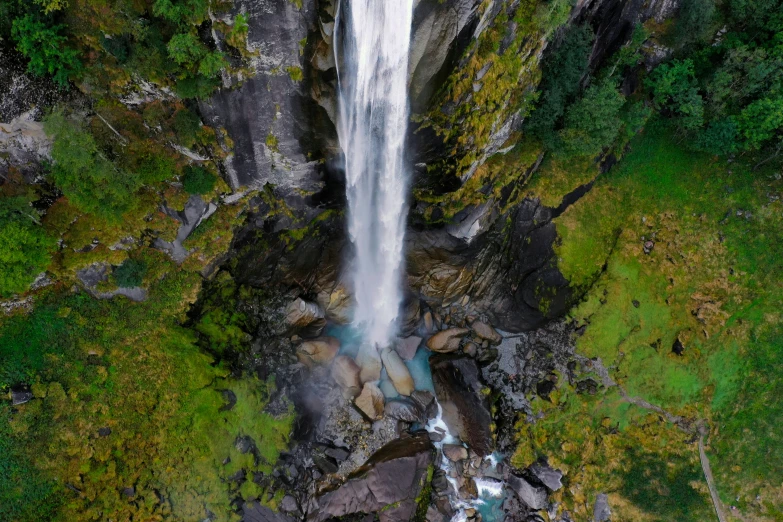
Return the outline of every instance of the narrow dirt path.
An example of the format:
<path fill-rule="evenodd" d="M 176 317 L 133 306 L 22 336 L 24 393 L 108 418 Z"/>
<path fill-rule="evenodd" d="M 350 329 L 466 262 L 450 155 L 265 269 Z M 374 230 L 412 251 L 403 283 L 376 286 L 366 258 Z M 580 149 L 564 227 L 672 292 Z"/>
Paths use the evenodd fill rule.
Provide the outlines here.
<path fill-rule="evenodd" d="M 600 358 L 591 361 L 605 387 L 617 386 L 624 400 L 639 407 L 657 412 L 668 421 L 687 433 L 698 431 L 699 435 L 698 447 L 701 466 L 708 486 L 713 506 L 719 522 L 727 522 L 710 467 L 709 461 L 704 448 L 704 439 L 708 430 L 707 423 L 703 420 L 693 420 L 674 415 L 660 407 L 652 404 L 640 398 L 628 395 L 624 388 L 612 378 Z"/>
<path fill-rule="evenodd" d="M 722 505 L 715 486 L 711 470 L 709 461 L 704 448 L 704 442 L 705 434 L 701 432 L 698 445 L 699 449 L 699 454 L 702 468 L 710 493 L 715 511 L 719 521 L 722 522 L 727 522 L 723 514 Z"/>

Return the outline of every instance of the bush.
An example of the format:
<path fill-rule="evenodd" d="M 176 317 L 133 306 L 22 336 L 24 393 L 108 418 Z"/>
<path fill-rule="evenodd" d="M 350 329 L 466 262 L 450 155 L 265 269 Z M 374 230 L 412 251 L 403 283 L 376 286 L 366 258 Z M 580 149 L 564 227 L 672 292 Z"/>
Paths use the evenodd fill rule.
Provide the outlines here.
<path fill-rule="evenodd" d="M 183 145 L 190 147 L 195 143 L 201 125 L 201 121 L 198 115 L 187 109 L 183 109 L 174 114 L 174 128 Z"/>
<path fill-rule="evenodd" d="M 0 268 L 0 295 L 7 296 L 11 294 L 25 291 L 34 280 L 50 263 L 52 254 L 56 246 L 56 241 L 46 233 L 37 221 L 35 213 L 25 198 L 20 197 L 0 198 Z"/>
<path fill-rule="evenodd" d="M 197 166 L 188 166 L 183 177 L 183 187 L 186 192 L 190 194 L 206 194 L 210 192 L 214 189 L 217 179 L 215 175 L 203 167 Z"/>
<path fill-rule="evenodd" d="M 733 117 L 728 117 L 711 122 L 704 131 L 701 132 L 696 142 L 696 148 L 714 155 L 727 154 L 736 152 L 738 146 L 737 142 L 738 134 L 737 123 Z"/>
<path fill-rule="evenodd" d="M 128 258 L 122 264 L 114 268 L 113 273 L 114 278 L 118 286 L 124 288 L 137 287 L 142 284 L 144 274 L 146 273 L 147 266 L 144 261 Z"/>

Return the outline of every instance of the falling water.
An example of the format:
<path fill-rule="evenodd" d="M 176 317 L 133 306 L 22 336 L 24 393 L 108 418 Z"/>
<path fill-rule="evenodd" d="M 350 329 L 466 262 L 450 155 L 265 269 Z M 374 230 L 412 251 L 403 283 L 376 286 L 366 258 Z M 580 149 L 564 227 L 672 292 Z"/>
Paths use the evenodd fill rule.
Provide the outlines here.
<path fill-rule="evenodd" d="M 342 0 L 338 7 L 335 24 L 336 45 L 335 50 L 338 69 L 339 100 L 338 135 L 345 155 L 346 189 L 348 204 L 348 231 L 356 254 L 350 266 L 356 304 L 354 322 L 363 330 L 365 343 L 371 347 L 388 345 L 394 334 L 394 328 L 402 298 L 401 277 L 406 208 L 407 172 L 404 160 L 404 148 L 409 112 L 407 80 L 413 0 Z"/>

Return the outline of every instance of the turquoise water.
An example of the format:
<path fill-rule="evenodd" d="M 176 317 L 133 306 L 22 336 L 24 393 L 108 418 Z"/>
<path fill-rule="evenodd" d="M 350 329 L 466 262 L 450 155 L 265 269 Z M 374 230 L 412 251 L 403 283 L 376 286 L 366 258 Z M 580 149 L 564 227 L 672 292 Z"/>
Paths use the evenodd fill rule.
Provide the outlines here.
<path fill-rule="evenodd" d="M 412 360 L 404 362 L 412 376 L 416 389 L 429 391 L 434 394 L 434 388 L 428 359 L 431 353 L 426 347 L 421 346 Z M 361 331 L 351 325 L 343 325 L 329 324 L 324 331 L 324 335 L 335 337 L 341 341 L 340 354 L 349 356 L 356 359 L 362 339 Z M 395 398 L 399 395 L 389 380 L 384 368 L 379 385 L 386 398 Z"/>

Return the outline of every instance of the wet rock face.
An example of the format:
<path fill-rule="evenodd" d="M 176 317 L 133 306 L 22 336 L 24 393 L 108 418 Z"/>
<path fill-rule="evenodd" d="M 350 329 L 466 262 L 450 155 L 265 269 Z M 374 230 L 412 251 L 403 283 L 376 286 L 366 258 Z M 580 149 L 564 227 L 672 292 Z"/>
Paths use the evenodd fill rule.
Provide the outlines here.
<path fill-rule="evenodd" d="M 473 29 L 478 21 L 477 12 L 481 2 L 477 0 L 420 0 L 416 5 L 413 15 L 413 25 L 409 71 L 410 93 L 414 112 L 424 107 L 450 71 L 455 58 L 460 55 L 471 38 Z"/>
<path fill-rule="evenodd" d="M 596 36 L 590 59 L 590 64 L 593 69 L 598 67 L 630 38 L 636 24 L 652 18 L 659 23 L 672 15 L 680 5 L 680 0 L 589 0 L 582 2 L 578 2 L 573 15 L 576 23 L 590 23 Z"/>
<path fill-rule="evenodd" d="M 38 77 L 27 72 L 27 60 L 18 52 L 3 47 L 0 51 L 0 122 L 8 122 L 35 108 L 35 116 L 40 116 L 40 110 L 68 97 L 71 93 L 57 87 L 51 79 L 46 77 Z"/>
<path fill-rule="evenodd" d="M 310 514 L 307 518 L 308 522 L 322 522 L 334 517 L 340 517 L 360 513 L 377 513 L 380 521 L 401 522 L 411 520 L 416 510 L 416 500 L 425 482 L 428 468 L 433 460 L 433 450 L 426 433 L 420 433 L 409 438 L 396 440 L 383 447 L 370 458 L 365 465 L 349 476 L 346 482 L 336 489 L 322 495 L 316 499 L 317 507 L 310 510 Z"/>
<path fill-rule="evenodd" d="M 482 385 L 479 379 L 479 371 L 475 361 L 466 357 L 436 355 L 430 358 L 430 365 L 437 398 L 443 410 L 443 418 L 452 433 L 456 435 L 482 458 L 493 452 L 494 443 L 490 429 L 491 417 L 484 397 L 481 392 Z"/>
<path fill-rule="evenodd" d="M 335 136 L 334 129 L 324 111 L 312 98 L 307 80 L 307 64 L 300 44 L 317 34 L 316 0 L 306 0 L 298 4 L 287 0 L 237 0 L 232 10 L 249 14 L 248 48 L 258 53 L 251 61 L 252 76 L 222 90 L 199 104 L 205 123 L 217 128 L 224 127 L 233 142 L 233 152 L 224 163 L 227 178 L 233 187 L 248 186 L 260 187 L 269 182 L 289 194 L 298 189 L 315 192 L 322 188 L 317 158 L 323 157 L 321 151 L 332 147 L 324 140 Z"/>
<path fill-rule="evenodd" d="M 553 212 L 535 200 L 527 199 L 511 211 L 507 218 L 498 218 L 491 229 L 470 242 L 453 236 L 445 230 L 412 231 L 407 237 L 408 267 L 409 284 L 418 290 L 433 304 L 453 303 L 468 295 L 474 309 L 486 313 L 493 325 L 508 331 L 531 330 L 564 313 L 573 300 L 572 289 L 558 269 L 553 247 L 557 236 L 555 226 L 551 221 Z M 509 220 L 511 224 L 509 233 L 507 226 Z"/>

